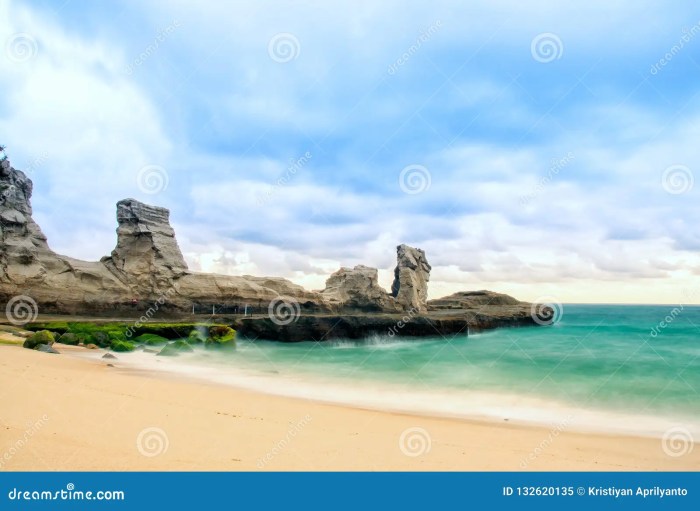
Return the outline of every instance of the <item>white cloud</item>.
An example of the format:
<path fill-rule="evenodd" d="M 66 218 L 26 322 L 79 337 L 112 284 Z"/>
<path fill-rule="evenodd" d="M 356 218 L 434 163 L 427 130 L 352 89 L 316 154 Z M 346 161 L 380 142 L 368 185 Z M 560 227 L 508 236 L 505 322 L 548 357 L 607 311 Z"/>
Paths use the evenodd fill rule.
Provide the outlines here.
<path fill-rule="evenodd" d="M 29 9 L 16 4 L 4 3 L 0 9 L 0 40 L 5 41 L 12 34 L 23 31 L 36 39 L 38 52 L 26 62 L 15 62 L 3 55 L 0 59 L 0 86 L 8 103 L 6 113 L 0 120 L 0 133 L 15 166 L 19 168 L 35 167 L 29 176 L 36 182 L 33 204 L 53 248 L 68 255 L 96 260 L 114 247 L 114 236 L 94 236 L 96 231 L 113 233 L 116 201 L 127 196 L 140 195 L 136 180 L 140 167 L 165 161 L 168 157 L 171 145 L 160 124 L 158 112 L 143 91 L 123 74 L 124 60 L 119 48 L 98 39 L 86 39 L 66 31 Z M 31 165 L 38 159 L 42 160 L 40 165 Z"/>

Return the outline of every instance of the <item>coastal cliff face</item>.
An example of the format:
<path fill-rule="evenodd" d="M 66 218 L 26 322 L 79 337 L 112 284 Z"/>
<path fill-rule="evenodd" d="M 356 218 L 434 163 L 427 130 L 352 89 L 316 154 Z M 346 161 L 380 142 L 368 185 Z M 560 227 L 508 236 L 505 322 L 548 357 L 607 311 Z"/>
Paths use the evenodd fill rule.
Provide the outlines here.
<path fill-rule="evenodd" d="M 169 222 L 169 211 L 165 208 L 150 206 L 139 202 L 133 199 L 127 199 L 117 203 L 117 219 L 118 223 L 117 236 L 117 245 L 110 257 L 101 259 L 104 265 L 112 265 L 118 272 L 146 278 L 153 275 L 171 278 L 181 275 L 187 271 L 187 266 L 175 238 L 175 233 Z"/>
<path fill-rule="evenodd" d="M 423 250 L 405 245 L 397 246 L 397 261 L 391 293 L 379 286 L 377 269 L 361 265 L 350 268 L 342 268 L 329 277 L 323 291 L 309 291 L 283 278 L 205 274 L 190 271 L 177 242 L 167 209 L 145 204 L 131 198 L 117 203 L 117 244 L 111 254 L 96 262 L 81 261 L 57 254 L 49 248 L 46 237 L 31 217 L 32 180 L 5 160 L 0 170 L 0 298 L 6 302 L 19 294 L 36 301 L 41 313 L 139 316 L 156 303 L 158 315 L 188 316 L 193 313 L 241 314 L 244 309 L 259 316 L 236 319 L 241 335 L 280 340 L 321 339 L 342 336 L 355 337 L 377 333 L 414 336 L 455 334 L 467 331 L 505 326 L 534 325 L 529 304 L 489 291 L 464 292 L 429 302 L 427 298 L 431 267 Z M 293 304 L 296 314 L 291 323 L 276 321 L 270 309 L 280 301 Z"/>
<path fill-rule="evenodd" d="M 326 287 L 321 294 L 336 308 L 347 308 L 370 312 L 375 312 L 391 310 L 399 311 L 399 306 L 391 295 L 378 284 L 378 270 L 363 265 L 359 265 L 352 268 L 341 268 L 329 277 L 326 283 Z"/>
<path fill-rule="evenodd" d="M 16 295 L 28 295 L 39 304 L 42 312 L 59 313 L 131 313 L 146 304 L 159 303 L 159 311 L 176 313 L 213 310 L 224 312 L 242 311 L 245 306 L 252 312 L 267 312 L 269 305 L 276 300 L 294 301 L 306 312 L 397 312 L 409 310 L 420 303 L 423 311 L 427 289 L 427 277 L 424 273 L 427 262 L 422 251 L 401 245 L 397 271 L 401 291 L 393 296 L 379 286 L 376 269 L 360 265 L 352 269 L 342 268 L 328 279 L 326 289 L 320 292 L 309 291 L 285 279 L 273 277 L 233 276 L 199 273 L 189 271 L 171 226 L 167 209 L 145 204 L 133 199 L 122 200 L 117 205 L 117 244 L 111 254 L 97 262 L 81 261 L 57 254 L 50 249 L 46 237 L 32 218 L 31 198 L 33 182 L 6 160 L 2 164 L 0 179 L 0 296 L 6 300 Z"/>
<path fill-rule="evenodd" d="M 0 175 L 0 296 L 6 301 L 17 294 L 29 296 L 38 303 L 42 312 L 63 313 L 131 313 L 142 304 L 161 303 L 161 310 L 168 312 L 184 312 L 198 306 L 205 309 L 218 305 L 247 305 L 252 309 L 266 310 L 270 302 L 281 297 L 296 301 L 309 310 L 327 310 L 328 306 L 321 296 L 282 278 L 243 277 L 196 273 L 189 271 L 169 221 L 169 210 L 147 205 L 133 199 L 121 200 L 117 205 L 117 244 L 111 255 L 98 262 L 80 261 L 57 254 L 49 248 L 46 237 L 32 218 L 31 200 L 32 181 L 4 160 Z"/>
<path fill-rule="evenodd" d="M 397 265 L 394 272 L 395 277 L 392 287 L 392 294 L 401 305 L 405 311 L 427 312 L 428 308 L 427 304 L 428 286 L 431 268 L 423 250 L 400 244 L 397 248 Z"/>
<path fill-rule="evenodd" d="M 0 172 L 0 293 L 7 299 L 17 294 L 27 295 L 46 305 L 48 309 L 62 309 L 61 304 L 89 304 L 102 302 L 108 294 L 114 300 L 125 299 L 129 294 L 129 288 L 100 264 L 80 261 L 55 254 L 48 246 L 46 237 L 32 218 L 31 198 L 32 192 L 32 182 L 21 172 L 11 167 L 9 161 L 4 160 Z"/>

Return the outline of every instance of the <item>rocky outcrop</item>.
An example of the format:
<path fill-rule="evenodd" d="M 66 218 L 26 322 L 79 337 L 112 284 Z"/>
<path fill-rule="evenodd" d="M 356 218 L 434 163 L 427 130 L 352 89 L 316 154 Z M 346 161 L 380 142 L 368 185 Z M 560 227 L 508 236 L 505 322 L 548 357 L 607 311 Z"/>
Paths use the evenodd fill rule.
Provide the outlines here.
<path fill-rule="evenodd" d="M 125 299 L 130 293 L 128 287 L 98 263 L 89 263 L 58 255 L 49 248 L 46 237 L 32 218 L 31 198 L 33 185 L 24 173 L 11 167 L 10 162 L 5 159 L 0 167 L 0 296 L 6 300 L 16 295 L 27 295 L 51 308 L 63 303 L 70 304 L 88 304 L 103 301 L 108 297 L 110 301 Z"/>
<path fill-rule="evenodd" d="M 290 341 L 344 337 L 355 338 L 373 334 L 417 336 L 454 335 L 487 328 L 536 324 L 531 315 L 530 306 L 505 295 L 484 291 L 459 293 L 437 300 L 427 301 L 430 267 L 423 250 L 403 245 L 397 246 L 397 261 L 391 293 L 387 293 L 378 283 L 378 270 L 365 266 L 342 268 L 330 276 L 323 291 L 313 292 L 280 277 L 229 276 L 193 272 L 188 269 L 170 223 L 168 210 L 129 199 L 117 203 L 117 244 L 111 255 L 96 262 L 80 261 L 53 253 L 40 227 L 33 221 L 31 203 L 32 181 L 4 160 L 0 172 L 0 299 L 6 304 L 19 295 L 37 303 L 40 313 L 92 314 L 151 318 L 157 316 L 215 312 L 219 314 L 250 312 L 260 314 L 253 318 L 236 316 L 235 325 L 243 336 Z M 292 318 L 281 321 L 268 311 L 278 302 L 291 303 Z"/>
<path fill-rule="evenodd" d="M 409 312 L 399 314 L 377 313 L 366 314 L 318 315 L 301 315 L 292 322 L 281 324 L 268 317 L 238 318 L 233 321 L 232 325 L 241 337 L 256 340 L 272 340 L 286 342 L 314 341 L 321 342 L 336 339 L 360 339 L 375 335 L 387 338 L 433 337 L 449 341 L 458 336 L 463 336 L 489 329 L 529 326 L 539 326 L 530 315 L 529 307 L 516 310 L 494 309 L 490 312 L 468 311 L 453 311 L 448 314 L 441 312 L 416 315 Z"/>
<path fill-rule="evenodd" d="M 117 245 L 110 257 L 103 258 L 101 262 L 117 275 L 129 275 L 130 280 L 135 281 L 138 291 L 143 292 L 166 287 L 175 279 L 184 275 L 187 271 L 186 263 L 175 238 L 175 233 L 169 222 L 169 211 L 164 208 L 147 205 L 133 199 L 128 199 L 117 202 Z"/>
<path fill-rule="evenodd" d="M 392 286 L 392 294 L 404 311 L 427 312 L 428 283 L 430 276 L 431 267 L 423 250 L 401 244 L 397 248 L 397 265 L 394 272 L 395 277 Z"/>
<path fill-rule="evenodd" d="M 5 160 L 2 164 L 0 179 L 0 298 L 6 303 L 16 295 L 28 296 L 37 303 L 42 313 L 93 313 L 122 315 L 150 309 L 159 314 L 192 312 L 193 307 L 202 311 L 212 309 L 243 310 L 247 306 L 249 311 L 266 312 L 270 302 L 281 297 L 296 301 L 307 311 L 326 311 L 328 307 L 322 295 L 307 290 L 285 279 L 247 276 L 230 276 L 189 272 L 169 221 L 169 210 L 147 205 L 133 199 L 121 200 L 117 205 L 117 245 L 111 255 L 98 262 L 81 261 L 57 254 L 50 249 L 46 237 L 32 218 L 31 200 L 32 181 Z"/>
<path fill-rule="evenodd" d="M 351 269 L 344 267 L 332 274 L 326 282 L 326 286 L 321 294 L 333 306 L 338 309 L 352 309 L 370 312 L 375 312 L 391 310 L 397 310 L 397 305 L 393 297 L 386 292 L 378 283 L 378 270 L 362 265 L 358 265 Z"/>
<path fill-rule="evenodd" d="M 459 292 L 449 296 L 429 301 L 428 304 L 430 310 L 471 309 L 496 306 L 520 306 L 524 305 L 530 307 L 529 303 L 522 302 L 508 295 L 484 290 L 472 291 Z"/>

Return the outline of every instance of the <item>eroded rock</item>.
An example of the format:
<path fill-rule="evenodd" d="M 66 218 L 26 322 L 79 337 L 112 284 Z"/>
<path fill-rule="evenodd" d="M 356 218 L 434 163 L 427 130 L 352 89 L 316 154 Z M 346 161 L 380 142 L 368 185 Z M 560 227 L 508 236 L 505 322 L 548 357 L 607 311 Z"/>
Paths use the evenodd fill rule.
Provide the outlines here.
<path fill-rule="evenodd" d="M 378 283 L 378 270 L 362 265 L 358 265 L 351 269 L 344 267 L 332 274 L 326 282 L 326 287 L 321 293 L 332 305 L 339 309 L 348 308 L 369 312 L 385 311 L 397 308 L 394 299 Z"/>
<path fill-rule="evenodd" d="M 392 286 L 392 294 L 404 311 L 427 312 L 428 285 L 431 267 L 423 250 L 403 244 L 397 247 L 397 265 L 394 272 L 395 277 Z"/>

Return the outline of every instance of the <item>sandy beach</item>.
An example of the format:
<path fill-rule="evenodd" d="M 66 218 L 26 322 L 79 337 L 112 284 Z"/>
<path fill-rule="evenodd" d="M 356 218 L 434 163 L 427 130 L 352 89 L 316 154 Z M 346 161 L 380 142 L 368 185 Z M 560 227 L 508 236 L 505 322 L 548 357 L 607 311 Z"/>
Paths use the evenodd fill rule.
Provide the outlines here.
<path fill-rule="evenodd" d="M 119 360 L 92 361 L 71 357 L 69 351 L 83 349 L 59 346 L 64 355 L 51 355 L 10 346 L 0 346 L 0 470 L 10 471 L 67 470 L 177 470 L 181 471 L 282 470 L 432 470 L 700 470 L 700 449 L 676 458 L 664 454 L 660 439 L 578 433 L 565 431 L 553 435 L 549 429 L 504 423 L 477 422 L 379 412 L 268 395 L 211 384 L 176 380 L 119 368 Z"/>

